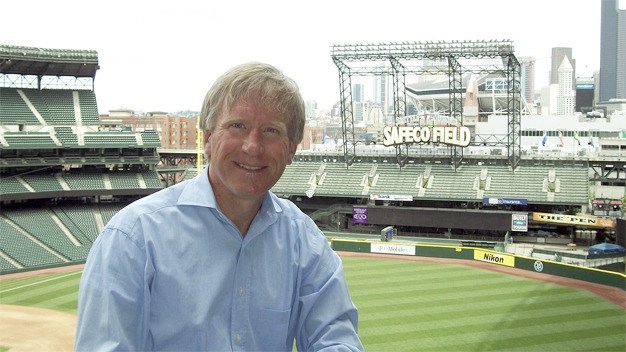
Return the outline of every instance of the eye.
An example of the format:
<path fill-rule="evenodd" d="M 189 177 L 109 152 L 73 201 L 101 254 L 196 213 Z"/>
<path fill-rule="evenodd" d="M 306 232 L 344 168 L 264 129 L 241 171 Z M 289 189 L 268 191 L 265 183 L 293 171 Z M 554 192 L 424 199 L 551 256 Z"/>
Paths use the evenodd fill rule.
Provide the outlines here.
<path fill-rule="evenodd" d="M 230 125 L 230 127 L 237 129 L 241 129 L 245 128 L 245 125 L 243 123 L 239 122 L 235 122 Z"/>
<path fill-rule="evenodd" d="M 280 130 L 276 128 L 272 127 L 266 127 L 265 130 L 265 132 L 273 135 L 278 135 L 280 134 Z"/>

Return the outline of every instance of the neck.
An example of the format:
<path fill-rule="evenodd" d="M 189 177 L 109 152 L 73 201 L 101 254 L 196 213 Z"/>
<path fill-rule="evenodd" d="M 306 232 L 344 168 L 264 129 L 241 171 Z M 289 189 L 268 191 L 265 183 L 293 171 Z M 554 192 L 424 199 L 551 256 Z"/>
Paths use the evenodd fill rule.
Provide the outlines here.
<path fill-rule="evenodd" d="M 262 205 L 264 197 L 247 199 L 236 197 L 226 191 L 225 192 L 223 187 L 217 186 L 213 183 L 209 176 L 209 181 L 212 185 L 213 191 L 219 210 L 230 220 L 234 223 L 244 238 L 247 233 L 252 222 Z"/>
<path fill-rule="evenodd" d="M 216 194 L 216 200 L 221 212 L 230 220 L 232 221 L 239 230 L 243 237 L 246 235 L 254 218 L 262 205 L 257 202 L 252 203 L 246 202 L 238 202 L 234 203 L 228 202 L 220 202 Z"/>

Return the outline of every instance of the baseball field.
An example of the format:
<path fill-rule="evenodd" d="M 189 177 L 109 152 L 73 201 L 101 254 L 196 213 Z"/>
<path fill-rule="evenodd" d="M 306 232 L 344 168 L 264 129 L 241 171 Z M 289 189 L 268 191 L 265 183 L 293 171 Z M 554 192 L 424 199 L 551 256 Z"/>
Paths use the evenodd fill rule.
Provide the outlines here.
<path fill-rule="evenodd" d="M 359 333 L 367 351 L 626 351 L 626 294 L 622 290 L 596 285 L 591 288 L 576 288 L 575 280 L 565 283 L 545 275 L 531 278 L 522 276 L 520 270 L 505 272 L 494 271 L 495 264 L 486 264 L 480 267 L 459 262 L 443 262 L 436 260 L 409 260 L 383 255 L 357 255 L 341 253 L 351 293 L 360 313 Z M 81 272 L 79 267 L 69 267 L 62 270 L 50 270 L 24 276 L 3 275 L 0 279 L 0 351 L 72 351 L 73 343 L 78 284 Z"/>

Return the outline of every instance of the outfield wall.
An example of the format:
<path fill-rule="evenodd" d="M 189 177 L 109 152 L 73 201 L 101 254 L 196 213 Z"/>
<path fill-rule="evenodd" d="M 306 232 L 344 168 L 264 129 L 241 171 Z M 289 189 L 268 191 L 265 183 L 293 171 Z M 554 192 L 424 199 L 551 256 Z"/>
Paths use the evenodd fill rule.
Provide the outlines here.
<path fill-rule="evenodd" d="M 357 240 L 330 239 L 333 250 L 340 251 L 411 256 L 444 258 L 473 260 L 511 267 L 517 269 L 531 271 L 585 281 L 619 288 L 626 291 L 626 275 L 620 273 L 598 269 L 582 267 L 563 263 L 521 256 L 495 251 L 490 249 L 460 246 L 382 242 L 377 242 Z"/>

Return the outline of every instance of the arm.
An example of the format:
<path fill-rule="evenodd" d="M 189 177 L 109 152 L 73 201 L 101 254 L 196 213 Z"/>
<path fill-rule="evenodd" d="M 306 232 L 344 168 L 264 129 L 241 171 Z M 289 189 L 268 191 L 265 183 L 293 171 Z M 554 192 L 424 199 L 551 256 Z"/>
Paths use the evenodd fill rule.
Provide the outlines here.
<path fill-rule="evenodd" d="M 364 349 L 358 336 L 358 312 L 351 300 L 340 258 L 330 247 L 322 233 L 322 242 L 314 244 L 321 247 L 321 254 L 312 261 L 309 268 L 304 272 L 300 292 L 301 318 L 296 339 L 298 350 L 303 351 L 319 351 L 325 349 L 347 351 L 363 351 Z"/>
<path fill-rule="evenodd" d="M 147 266 L 145 251 L 126 234 L 118 230 L 106 228 L 100 235 L 95 242 L 88 256 L 79 287 L 77 328 L 75 346 L 75 351 L 144 350 L 149 349 L 148 340 L 149 296 L 145 276 Z"/>

